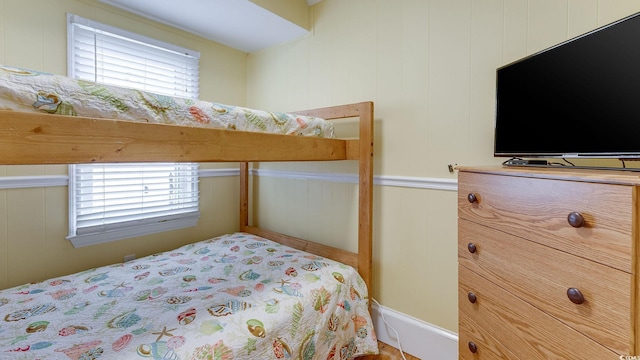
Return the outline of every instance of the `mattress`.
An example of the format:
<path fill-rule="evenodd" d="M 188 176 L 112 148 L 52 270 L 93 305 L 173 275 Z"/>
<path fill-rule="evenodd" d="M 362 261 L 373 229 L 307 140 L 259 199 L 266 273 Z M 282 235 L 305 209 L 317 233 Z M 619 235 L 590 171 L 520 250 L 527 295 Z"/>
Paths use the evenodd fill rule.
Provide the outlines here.
<path fill-rule="evenodd" d="M 70 275 L 0 291 L 0 359 L 206 359 L 348 359 L 358 355 L 377 353 L 377 343 L 368 309 L 368 292 L 363 280 L 353 268 L 331 260 L 293 249 L 263 238 L 243 233 L 235 233 L 184 246 L 178 249 L 115 265 L 96 268 Z"/>
<path fill-rule="evenodd" d="M 332 138 L 335 137 L 333 125 L 321 118 L 258 110 L 206 101 L 165 96 L 143 91 L 94 83 L 58 75 L 0 65 L 0 110 L 49 113 L 99 118 L 105 118 L 196 127 L 209 127 L 222 129 Z"/>

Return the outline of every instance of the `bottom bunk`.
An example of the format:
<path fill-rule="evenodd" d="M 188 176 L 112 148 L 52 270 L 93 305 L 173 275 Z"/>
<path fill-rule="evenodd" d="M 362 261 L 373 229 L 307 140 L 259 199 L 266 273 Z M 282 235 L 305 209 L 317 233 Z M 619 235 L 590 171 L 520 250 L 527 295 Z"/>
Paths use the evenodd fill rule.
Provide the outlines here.
<path fill-rule="evenodd" d="M 0 291 L 0 359 L 285 359 L 349 359 L 357 356 L 377 353 L 377 343 L 369 311 L 368 288 L 356 269 L 341 263 L 305 252 L 248 233 L 237 233 L 207 240 L 125 263 L 96 268 L 78 273 Z"/>

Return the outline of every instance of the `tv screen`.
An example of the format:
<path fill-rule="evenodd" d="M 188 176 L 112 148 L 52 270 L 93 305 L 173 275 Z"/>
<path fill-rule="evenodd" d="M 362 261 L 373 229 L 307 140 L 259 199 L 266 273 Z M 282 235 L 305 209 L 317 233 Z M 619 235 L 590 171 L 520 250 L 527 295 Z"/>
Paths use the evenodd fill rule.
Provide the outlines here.
<path fill-rule="evenodd" d="M 606 157 L 617 158 L 640 157 L 640 13 L 638 13 L 520 60 L 497 69 L 496 115 L 495 128 L 495 155 L 514 157 Z"/>

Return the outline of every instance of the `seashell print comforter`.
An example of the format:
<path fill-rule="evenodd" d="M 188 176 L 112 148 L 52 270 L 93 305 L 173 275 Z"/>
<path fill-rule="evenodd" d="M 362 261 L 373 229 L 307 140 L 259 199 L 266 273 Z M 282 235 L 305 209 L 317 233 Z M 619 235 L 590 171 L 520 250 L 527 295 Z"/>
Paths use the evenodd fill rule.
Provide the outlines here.
<path fill-rule="evenodd" d="M 235 233 L 184 246 L 178 249 L 115 265 L 97 268 L 70 275 L 0 291 L 0 359 L 70 359 L 77 360 L 100 359 L 221 359 L 349 359 L 358 355 L 377 353 L 377 343 L 368 309 L 368 294 L 364 283 L 354 268 L 249 234 Z"/>
<path fill-rule="evenodd" d="M 73 79 L 68 77 L 0 65 L 0 110 L 49 113 L 65 115 L 115 119 L 196 127 L 210 127 L 222 129 L 331 138 L 335 137 L 333 125 L 320 118 L 256 110 L 243 107 L 226 105 L 213 102 L 172 97 L 136 90 Z"/>

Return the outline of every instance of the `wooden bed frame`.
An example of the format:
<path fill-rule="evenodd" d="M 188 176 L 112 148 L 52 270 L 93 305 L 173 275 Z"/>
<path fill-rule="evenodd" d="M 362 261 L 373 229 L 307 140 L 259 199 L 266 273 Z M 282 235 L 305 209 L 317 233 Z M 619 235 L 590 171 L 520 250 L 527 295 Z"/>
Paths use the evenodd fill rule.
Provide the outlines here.
<path fill-rule="evenodd" d="M 302 115 L 316 116 L 329 120 L 359 117 L 359 139 L 330 139 L 187 127 L 116 120 L 8 111 L 0 111 L 0 164 L 4 165 L 174 161 L 179 162 L 240 162 L 240 231 L 252 233 L 295 248 L 333 259 L 357 268 L 371 292 L 372 284 L 373 113 L 373 102 L 363 102 L 353 104 L 296 112 Z M 249 162 L 282 161 L 321 161 L 326 160 L 357 160 L 359 164 L 359 199 L 358 252 L 354 253 L 255 227 L 249 225 Z"/>

